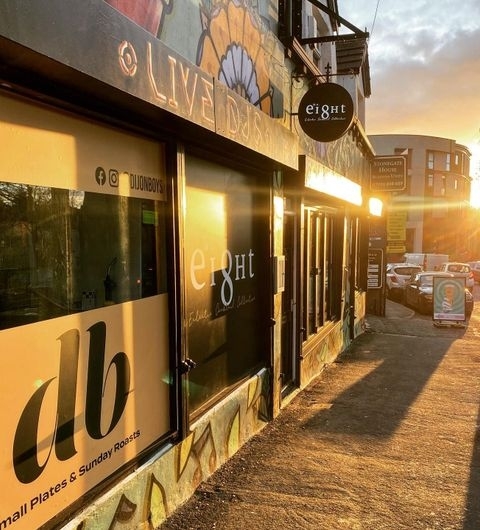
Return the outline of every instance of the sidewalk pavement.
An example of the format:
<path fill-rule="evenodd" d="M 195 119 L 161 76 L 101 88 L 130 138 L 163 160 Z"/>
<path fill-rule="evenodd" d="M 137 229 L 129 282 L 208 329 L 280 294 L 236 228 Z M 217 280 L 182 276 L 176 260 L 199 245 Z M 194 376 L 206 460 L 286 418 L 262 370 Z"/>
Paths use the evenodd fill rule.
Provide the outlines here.
<path fill-rule="evenodd" d="M 467 328 L 435 328 L 430 318 L 417 315 L 399 304 L 387 300 L 386 317 L 368 316 L 366 332 L 307 388 L 298 394 L 279 416 L 242 447 L 237 454 L 200 487 L 192 498 L 167 519 L 160 530 L 346 530 L 434 530 L 480 530 L 480 438 L 478 429 L 480 394 L 480 305 L 475 309 Z"/>

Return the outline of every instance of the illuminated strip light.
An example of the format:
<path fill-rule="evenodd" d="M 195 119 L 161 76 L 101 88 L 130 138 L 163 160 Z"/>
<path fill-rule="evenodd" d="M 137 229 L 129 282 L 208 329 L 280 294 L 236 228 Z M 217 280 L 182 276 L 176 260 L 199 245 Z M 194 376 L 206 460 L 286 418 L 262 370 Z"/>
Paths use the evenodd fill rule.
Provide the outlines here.
<path fill-rule="evenodd" d="M 305 186 L 312 189 L 323 193 L 346 201 L 357 206 L 361 206 L 363 201 L 362 194 L 362 189 L 360 185 L 324 166 L 317 166 L 315 170 L 311 170 L 306 173 L 305 182 Z"/>

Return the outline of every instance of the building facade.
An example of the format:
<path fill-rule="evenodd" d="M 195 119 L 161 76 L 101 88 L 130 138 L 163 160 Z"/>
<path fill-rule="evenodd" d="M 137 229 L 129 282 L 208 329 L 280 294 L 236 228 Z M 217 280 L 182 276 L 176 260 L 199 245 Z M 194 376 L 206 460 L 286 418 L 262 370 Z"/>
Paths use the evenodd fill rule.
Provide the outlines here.
<path fill-rule="evenodd" d="M 1 480 L 8 485 L 1 507 L 0 526 L 5 529 L 60 528 L 67 529 L 154 528 L 271 419 L 363 331 L 367 282 L 368 223 L 368 184 L 373 150 L 363 128 L 365 98 L 370 95 L 366 36 L 354 28 L 350 37 L 337 42 L 339 19 L 337 2 L 291 2 L 197 1 L 60 0 L 38 1 L 16 0 L 0 5 L 0 138 L 4 153 L 0 173 L 1 272 L 0 341 L 4 379 L 2 390 Z M 351 96 L 355 113 L 347 132 L 329 141 L 312 140 L 300 126 L 297 108 L 312 85 L 330 83 L 343 87 Z"/>
<path fill-rule="evenodd" d="M 475 258 L 476 245 L 472 230 L 473 212 L 470 202 L 471 181 L 470 172 L 470 162 L 471 154 L 468 148 L 450 139 L 421 135 L 406 135 L 387 134 L 368 136 L 377 155 L 402 155 L 406 157 L 407 167 L 406 188 L 402 191 L 391 192 L 384 198 L 387 209 L 387 258 L 390 262 L 403 261 L 404 252 L 418 252 L 448 254 L 452 260 L 467 261 Z"/>

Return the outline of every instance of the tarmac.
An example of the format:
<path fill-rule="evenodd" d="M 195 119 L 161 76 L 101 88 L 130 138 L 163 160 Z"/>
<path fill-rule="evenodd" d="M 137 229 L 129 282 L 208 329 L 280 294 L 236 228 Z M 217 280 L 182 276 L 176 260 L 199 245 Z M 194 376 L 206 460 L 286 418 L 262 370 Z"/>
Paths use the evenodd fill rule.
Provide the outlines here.
<path fill-rule="evenodd" d="M 367 315 L 365 332 L 281 411 L 280 415 L 242 447 L 231 459 L 200 486 L 192 498 L 179 508 L 160 526 L 160 530 L 338 530 L 408 530 L 427 529 L 450 530 L 480 530 L 480 378 L 480 302 L 476 303 L 472 316 L 465 327 L 435 327 L 431 317 L 419 315 L 400 304 L 387 300 L 385 316 Z M 474 296 L 480 301 L 480 287 L 475 286 Z"/>

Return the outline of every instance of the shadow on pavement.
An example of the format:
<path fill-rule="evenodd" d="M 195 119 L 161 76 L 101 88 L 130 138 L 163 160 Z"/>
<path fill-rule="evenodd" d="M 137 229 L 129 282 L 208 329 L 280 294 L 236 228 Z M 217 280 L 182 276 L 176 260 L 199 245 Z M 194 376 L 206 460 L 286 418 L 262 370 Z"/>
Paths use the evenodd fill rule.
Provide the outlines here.
<path fill-rule="evenodd" d="M 340 357 L 338 362 L 347 363 L 355 363 L 360 366 L 365 361 L 377 363 L 377 367 L 359 379 L 352 385 L 336 397 L 329 408 L 321 411 L 307 422 L 306 427 L 333 433 L 338 432 L 354 435 L 388 437 L 392 435 L 408 412 L 410 407 L 439 365 L 450 346 L 453 339 L 442 340 L 440 346 L 438 340 L 414 336 L 403 336 L 401 342 L 389 335 L 367 334 L 356 339 L 356 347 L 350 355 L 348 351 Z"/>
<path fill-rule="evenodd" d="M 476 530 L 480 528 L 480 406 L 479 408 L 476 420 L 476 426 L 470 466 L 470 472 L 468 488 L 468 492 L 465 505 L 465 516 L 463 530 Z M 480 318 L 478 309 L 474 310 L 471 320 L 471 325 L 473 329 L 477 328 L 479 331 L 473 333 L 477 338 L 480 333 Z M 476 301 L 480 297 L 479 288 L 475 284 L 474 290 L 474 294 Z M 480 307 L 480 302 L 476 302 L 476 307 Z"/>
<path fill-rule="evenodd" d="M 465 505 L 465 516 L 463 530 L 476 530 L 480 528 L 480 443 L 480 433 L 477 426 L 472 453 L 472 458 L 470 468 L 470 474 L 468 488 L 468 492 Z M 480 408 L 477 418 L 476 426 L 480 425 Z"/>

